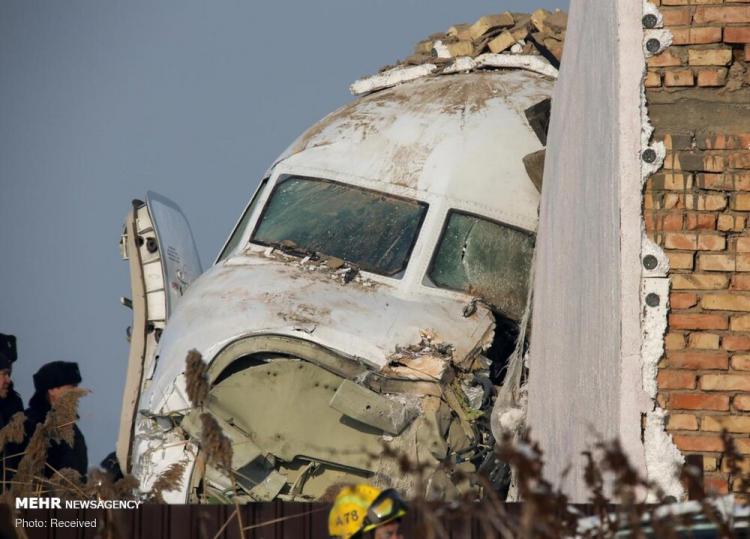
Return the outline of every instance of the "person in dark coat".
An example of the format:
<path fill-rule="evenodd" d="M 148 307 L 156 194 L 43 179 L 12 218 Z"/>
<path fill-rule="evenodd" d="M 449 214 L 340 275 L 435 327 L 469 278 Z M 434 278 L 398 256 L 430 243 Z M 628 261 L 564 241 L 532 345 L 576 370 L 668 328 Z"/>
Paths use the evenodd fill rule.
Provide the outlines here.
<path fill-rule="evenodd" d="M 27 418 L 25 425 L 26 435 L 25 444 L 29 441 L 35 430 L 37 424 L 44 422 L 48 413 L 61 396 L 71 389 L 77 387 L 81 380 L 78 364 L 74 362 L 55 361 L 44 365 L 33 375 L 35 391 L 29 402 L 29 406 L 25 411 Z M 77 425 L 74 425 L 74 442 L 72 447 L 65 441 L 51 441 L 48 449 L 46 465 L 44 472 L 47 477 L 51 477 L 55 470 L 60 470 L 64 468 L 71 468 L 78 471 L 84 478 L 87 472 L 88 464 L 87 448 L 84 437 Z"/>
<path fill-rule="evenodd" d="M 17 358 L 15 336 L 11 335 L 0 334 L 0 428 L 4 427 L 15 413 L 23 410 L 23 403 L 20 396 L 14 389 L 12 379 L 12 369 L 13 363 Z"/>
<path fill-rule="evenodd" d="M 13 363 L 17 358 L 16 345 L 16 338 L 12 335 L 0 334 L 0 429 L 6 426 L 14 415 L 19 412 L 23 412 L 23 403 L 21 397 L 14 389 L 11 376 Z M 18 450 L 18 444 L 7 443 L 0 451 L 0 492 L 4 491 L 5 483 L 12 478 L 14 465 L 16 461 L 15 455 Z"/>

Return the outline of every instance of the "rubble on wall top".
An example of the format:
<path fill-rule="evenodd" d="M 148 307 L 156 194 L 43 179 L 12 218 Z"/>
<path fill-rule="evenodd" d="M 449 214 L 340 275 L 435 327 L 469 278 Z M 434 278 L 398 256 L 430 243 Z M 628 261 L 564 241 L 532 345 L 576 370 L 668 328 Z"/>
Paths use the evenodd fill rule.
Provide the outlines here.
<path fill-rule="evenodd" d="M 567 14 L 559 10 L 552 12 L 541 8 L 530 14 L 506 12 L 482 16 L 472 24 L 457 24 L 450 27 L 446 32 L 433 34 L 417 43 L 413 53 L 404 60 L 382 68 L 378 74 L 358 80 L 349 87 L 354 95 L 360 95 L 393 86 L 400 83 L 435 74 L 446 74 L 490 68 L 507 68 L 526 69 L 555 78 L 562 54 L 567 24 Z"/>

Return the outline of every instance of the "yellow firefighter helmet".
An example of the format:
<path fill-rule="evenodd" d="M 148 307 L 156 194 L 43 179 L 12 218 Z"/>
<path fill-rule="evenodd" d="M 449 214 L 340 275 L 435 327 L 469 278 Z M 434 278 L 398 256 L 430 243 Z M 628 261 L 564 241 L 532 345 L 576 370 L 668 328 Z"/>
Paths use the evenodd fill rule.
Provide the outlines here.
<path fill-rule="evenodd" d="M 381 492 L 378 488 L 365 484 L 346 486 L 341 489 L 335 498 L 333 506 L 329 514 L 329 535 L 336 538 L 347 539 L 362 529 L 368 509 Z"/>

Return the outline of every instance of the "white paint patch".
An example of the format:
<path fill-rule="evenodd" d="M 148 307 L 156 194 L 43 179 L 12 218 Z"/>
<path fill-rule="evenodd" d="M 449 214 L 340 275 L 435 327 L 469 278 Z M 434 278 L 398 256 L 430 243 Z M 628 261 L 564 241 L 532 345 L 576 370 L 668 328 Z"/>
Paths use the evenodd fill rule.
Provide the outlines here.
<path fill-rule="evenodd" d="M 659 456 L 659 458 L 648 458 L 646 463 L 648 476 L 667 496 L 673 496 L 678 499 L 684 497 L 684 489 L 679 480 L 679 474 L 684 462 L 684 457 L 675 446 L 671 436 L 665 431 L 665 411 L 658 407 L 653 411 L 647 414 L 644 436 L 644 443 L 647 456 Z M 653 502 L 657 501 L 652 493 L 647 501 Z"/>

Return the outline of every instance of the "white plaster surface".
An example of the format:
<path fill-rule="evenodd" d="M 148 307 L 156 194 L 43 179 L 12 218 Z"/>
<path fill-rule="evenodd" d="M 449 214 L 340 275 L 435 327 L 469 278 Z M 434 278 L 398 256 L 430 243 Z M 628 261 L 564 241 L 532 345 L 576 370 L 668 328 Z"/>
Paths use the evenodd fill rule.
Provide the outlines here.
<path fill-rule="evenodd" d="M 664 337 L 667 325 L 668 299 L 670 285 L 668 277 L 643 278 L 641 297 L 643 303 L 642 340 L 642 364 L 643 388 L 651 399 L 655 399 L 657 390 L 656 376 L 658 369 L 658 364 L 664 352 Z M 659 305 L 651 306 L 646 303 L 646 297 L 653 293 L 659 300 Z"/>
<path fill-rule="evenodd" d="M 540 216 L 530 369 L 528 418 L 532 437 L 539 441 L 545 453 L 545 475 L 556 484 L 569 463 L 575 465 L 561 484 L 574 503 L 587 501 L 581 452 L 598 439 L 619 438 L 635 466 L 645 472 L 645 459 L 640 438 L 640 414 L 645 412 L 640 369 L 640 191 L 641 169 L 640 91 L 643 72 L 641 4 L 626 0 L 571 0 L 566 50 L 554 95 Z"/>
<path fill-rule="evenodd" d="M 644 441 L 647 455 L 656 455 L 660 457 L 647 459 L 648 478 L 656 484 L 665 494 L 680 499 L 684 494 L 684 489 L 679 480 L 679 473 L 684 462 L 684 457 L 674 445 L 671 437 L 665 430 L 666 413 L 660 407 L 647 414 L 644 436 Z M 656 501 L 652 496 L 650 501 Z"/>

